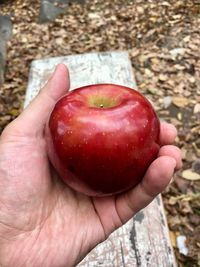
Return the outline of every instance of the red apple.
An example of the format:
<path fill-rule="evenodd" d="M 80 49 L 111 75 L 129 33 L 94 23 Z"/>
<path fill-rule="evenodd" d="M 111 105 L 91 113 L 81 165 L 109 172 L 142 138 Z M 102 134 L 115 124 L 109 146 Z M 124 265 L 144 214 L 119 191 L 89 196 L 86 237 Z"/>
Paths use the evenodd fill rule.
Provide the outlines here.
<path fill-rule="evenodd" d="M 150 102 L 140 93 L 132 89 L 122 86 L 111 84 L 99 84 L 97 85 L 92 85 L 73 90 L 60 99 L 56 104 L 51 114 L 47 126 L 46 133 L 49 157 L 54 167 L 62 178 L 69 186 L 78 191 L 91 196 L 102 196 L 120 193 L 137 185 L 142 179 L 147 169 L 151 163 L 157 156 L 159 149 L 159 140 L 160 122 Z"/>

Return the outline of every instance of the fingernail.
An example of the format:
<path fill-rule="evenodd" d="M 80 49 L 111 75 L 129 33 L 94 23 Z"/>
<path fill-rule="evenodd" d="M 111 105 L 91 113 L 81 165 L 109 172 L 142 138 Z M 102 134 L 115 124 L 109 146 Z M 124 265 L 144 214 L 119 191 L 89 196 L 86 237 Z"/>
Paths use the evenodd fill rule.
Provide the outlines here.
<path fill-rule="evenodd" d="M 53 71 L 50 75 L 48 79 L 48 81 L 52 79 L 54 76 L 57 70 L 58 66 L 57 64 Z"/>

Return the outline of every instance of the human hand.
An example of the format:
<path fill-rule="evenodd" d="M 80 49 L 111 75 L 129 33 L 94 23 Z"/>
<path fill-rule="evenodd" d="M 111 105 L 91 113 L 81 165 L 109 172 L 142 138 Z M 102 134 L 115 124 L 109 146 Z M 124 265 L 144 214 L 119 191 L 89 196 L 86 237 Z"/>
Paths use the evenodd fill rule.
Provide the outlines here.
<path fill-rule="evenodd" d="M 169 183 L 175 170 L 181 168 L 181 161 L 180 150 L 176 147 L 171 145 L 174 141 L 177 133 L 175 128 L 171 125 L 166 123 L 161 124 L 160 142 L 162 146 L 157 159 L 151 164 L 142 181 L 137 187 L 121 195 L 101 198 L 93 197 L 88 197 L 69 188 L 57 175 L 49 163 L 44 135 L 44 130 L 47 119 L 56 102 L 69 88 L 69 76 L 66 67 L 60 64 L 48 82 L 37 96 L 21 115 L 6 127 L 0 138 L 0 266 L 10 267 L 50 267 L 73 266 L 82 260 L 91 249 L 104 240 L 114 231 L 152 201 Z"/>

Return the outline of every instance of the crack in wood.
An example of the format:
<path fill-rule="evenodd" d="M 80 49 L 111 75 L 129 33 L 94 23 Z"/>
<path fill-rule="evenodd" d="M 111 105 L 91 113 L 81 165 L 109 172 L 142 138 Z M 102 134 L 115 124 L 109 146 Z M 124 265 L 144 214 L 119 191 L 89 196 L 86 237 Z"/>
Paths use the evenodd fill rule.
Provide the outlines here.
<path fill-rule="evenodd" d="M 161 204 L 160 201 L 160 197 L 158 196 L 155 198 L 159 206 Z"/>
<path fill-rule="evenodd" d="M 160 267 L 162 266 L 159 266 L 158 258 L 159 257 L 158 252 L 155 246 L 155 244 L 152 239 L 152 237 L 150 233 L 150 231 L 148 231 L 148 234 L 150 246 L 149 246 L 152 250 L 152 247 L 155 254 L 155 257 L 154 258 L 156 262 L 154 262 L 155 266 L 158 266 Z M 147 261 L 146 263 L 148 267 L 152 266 L 149 264 L 151 264 L 150 261 L 150 257 L 148 255 L 149 251 L 148 250 L 145 256 L 145 257 Z M 150 226 L 150 221 L 149 224 Z M 147 219 L 149 219 L 148 217 Z"/>
<path fill-rule="evenodd" d="M 137 265 L 137 267 L 142 267 L 141 262 L 141 256 L 138 249 L 138 246 L 136 237 L 137 235 L 135 227 L 135 221 L 133 218 L 133 226 L 130 233 L 130 239 L 132 246 L 135 256 Z"/>
<path fill-rule="evenodd" d="M 127 267 L 125 265 L 124 253 L 122 243 L 120 240 L 121 255 L 122 257 L 122 263 L 123 267 Z"/>
<path fill-rule="evenodd" d="M 145 259 L 146 257 L 147 266 L 150 266 L 150 261 L 152 253 L 149 251 L 146 253 Z"/>

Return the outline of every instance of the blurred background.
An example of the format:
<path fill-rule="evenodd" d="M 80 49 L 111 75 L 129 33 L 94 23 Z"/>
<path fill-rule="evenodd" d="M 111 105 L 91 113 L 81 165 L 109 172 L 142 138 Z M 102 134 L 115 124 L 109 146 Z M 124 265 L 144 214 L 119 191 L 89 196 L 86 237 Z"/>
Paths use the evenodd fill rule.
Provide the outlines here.
<path fill-rule="evenodd" d="M 173 181 L 163 194 L 164 204 L 170 231 L 170 236 L 179 266 L 195 267 L 200 265 L 200 114 L 200 0 L 168 0 L 164 1 L 150 0 L 74 0 L 28 0 L 4 1 L 0 0 L 0 131 L 22 111 L 30 66 L 31 60 L 54 56 L 63 56 L 90 52 L 120 50 L 128 51 L 132 64 L 139 90 L 153 101 L 156 110 L 161 118 L 174 124 L 178 130 L 177 145 L 181 148 L 184 162 L 183 169 L 176 174 Z"/>

